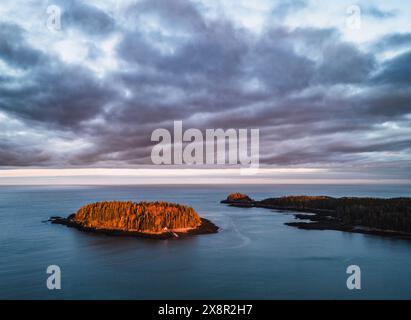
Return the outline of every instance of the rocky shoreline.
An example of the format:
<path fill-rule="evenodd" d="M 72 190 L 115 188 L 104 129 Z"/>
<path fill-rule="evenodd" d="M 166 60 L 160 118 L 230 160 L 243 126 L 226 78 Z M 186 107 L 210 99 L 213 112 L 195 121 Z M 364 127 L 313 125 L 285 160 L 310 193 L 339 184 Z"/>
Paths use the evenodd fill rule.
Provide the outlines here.
<path fill-rule="evenodd" d="M 124 236 L 157 239 L 175 239 L 193 235 L 217 233 L 219 228 L 210 221 L 199 216 L 199 214 L 191 207 L 174 203 L 164 202 L 147 202 L 117 201 L 103 201 L 101 202 L 91 203 L 81 207 L 77 212 L 70 215 L 66 218 L 55 216 L 47 220 L 53 224 L 58 224 L 77 229 L 84 232 L 97 233 L 115 236 Z"/>
<path fill-rule="evenodd" d="M 184 232 L 176 232 L 171 230 L 160 233 L 149 233 L 133 231 L 126 231 L 118 229 L 110 229 L 98 228 L 86 227 L 77 222 L 73 220 L 75 214 L 73 214 L 66 218 L 56 216 L 50 217 L 48 221 L 54 224 L 64 225 L 70 228 L 74 228 L 81 231 L 91 233 L 102 234 L 110 236 L 136 237 L 138 238 L 157 239 L 162 240 L 183 238 L 189 236 L 194 235 L 209 234 L 218 233 L 219 228 L 209 220 L 201 217 L 201 225 L 196 228 L 188 230 Z"/>
<path fill-rule="evenodd" d="M 359 226 L 351 225 L 347 225 L 333 219 L 329 219 L 317 216 L 312 217 L 309 215 L 303 215 L 299 214 L 294 216 L 298 219 L 312 221 L 310 222 L 293 222 L 285 223 L 285 225 L 295 227 L 306 230 L 332 230 L 345 232 L 365 234 L 402 239 L 406 239 L 411 240 L 411 234 L 392 230 L 376 229 Z"/>
<path fill-rule="evenodd" d="M 353 223 L 346 223 L 339 213 L 337 209 L 328 209 L 305 206 L 301 207 L 285 205 L 279 205 L 281 199 L 285 199 L 287 197 L 279 198 L 274 198 L 257 201 L 252 199 L 246 195 L 240 197 L 236 194 L 235 199 L 229 196 L 220 202 L 234 207 L 249 208 L 257 207 L 282 211 L 288 211 L 301 212 L 294 215 L 296 219 L 309 221 L 307 222 L 291 222 L 285 223 L 285 225 L 306 230 L 333 230 L 345 232 L 366 234 L 394 238 L 411 240 L 411 233 L 399 230 L 395 230 L 372 227 Z M 326 200 L 338 201 L 338 199 L 327 197 L 310 197 L 317 201 L 322 198 Z M 409 203 L 411 203 L 411 199 L 407 198 L 407 207 L 409 211 Z M 294 198 L 300 198 L 305 200 L 303 196 Z M 353 199 L 357 199 L 361 200 L 361 198 L 351 198 Z M 344 199 L 352 199 L 350 198 L 341 198 Z M 383 201 L 386 199 L 378 199 Z"/>

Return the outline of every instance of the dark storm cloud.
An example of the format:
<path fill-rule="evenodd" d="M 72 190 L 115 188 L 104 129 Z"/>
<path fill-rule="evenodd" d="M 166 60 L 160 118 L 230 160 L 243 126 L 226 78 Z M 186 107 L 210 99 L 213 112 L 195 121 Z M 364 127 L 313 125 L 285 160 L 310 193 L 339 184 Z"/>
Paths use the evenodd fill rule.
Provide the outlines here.
<path fill-rule="evenodd" d="M 358 108 L 363 107 L 368 117 L 382 117 L 386 119 L 399 120 L 404 116 L 411 113 L 411 88 L 392 88 L 390 84 L 389 88 L 380 86 L 373 90 L 369 96 L 359 96 L 355 103 Z"/>
<path fill-rule="evenodd" d="M 264 163 L 269 163 L 285 165 L 291 164 L 295 165 L 306 164 L 306 159 L 309 158 L 311 163 L 323 164 L 336 163 L 345 163 L 363 159 L 367 160 L 367 157 L 363 154 L 374 154 L 376 155 L 381 152 L 397 152 L 404 151 L 409 152 L 411 149 L 411 139 L 404 139 L 393 142 L 389 141 L 383 142 L 355 141 L 356 142 L 338 142 L 328 143 L 323 140 L 323 144 L 299 146 L 298 148 L 290 148 L 290 150 L 285 150 L 277 149 L 274 155 L 268 155 L 263 158 Z M 329 155 L 326 157 L 322 156 L 325 154 Z"/>
<path fill-rule="evenodd" d="M 42 54 L 37 50 L 32 49 L 29 45 L 25 43 L 24 39 L 24 35 L 25 31 L 19 26 L 14 24 L 6 23 L 0 23 L 0 59 L 1 59 L 13 67 L 25 69 L 31 67 L 40 62 L 44 58 Z"/>
<path fill-rule="evenodd" d="M 151 15 L 158 18 L 170 28 L 180 28 L 184 30 L 189 30 L 198 32 L 202 32 L 206 27 L 205 21 L 198 7 L 189 1 L 183 0 L 163 1 L 165 0 L 144 0 L 129 6 L 126 11 L 126 17 L 130 19 L 136 19 L 141 22 L 140 18 L 144 15 Z"/>
<path fill-rule="evenodd" d="M 374 79 L 374 81 L 380 83 L 396 85 L 409 85 L 411 82 L 411 50 L 410 50 L 383 63 L 382 70 L 378 73 Z"/>
<path fill-rule="evenodd" d="M 370 152 L 391 151 L 397 151 L 411 149 L 411 139 L 403 139 L 405 140 L 400 140 L 393 142 L 390 141 L 386 142 L 380 142 L 371 144 L 369 143 L 358 144 L 358 142 L 355 144 L 350 144 L 346 143 L 340 144 L 335 144 L 328 146 L 325 151 L 335 153 L 335 152 L 344 154 L 351 153 L 355 154 L 358 153 Z"/>
<path fill-rule="evenodd" d="M 391 34 L 381 39 L 368 51 L 344 40 L 337 29 L 305 27 L 290 29 L 277 24 L 265 27 L 258 35 L 239 26 L 225 16 L 207 17 L 203 7 L 186 0 L 151 0 L 138 2 L 119 10 L 121 18 L 89 4 L 79 1 L 62 1 L 57 3 L 63 7 L 62 28 L 80 31 L 86 39 L 87 59 L 95 62 L 106 54 L 99 44 L 113 35 L 120 35 L 114 53 L 118 68 L 99 77 L 87 64 L 65 62 L 55 53 L 31 47 L 21 26 L 6 24 L 0 31 L 0 59 L 8 68 L 25 70 L 25 75 L 18 79 L 8 75 L 0 75 L 0 111 L 31 128 L 44 131 L 50 136 L 71 142 L 81 138 L 88 146 L 67 153 L 62 159 L 59 150 L 37 147 L 22 149 L 25 141 L 17 136 L 3 144 L 0 165 L 103 166 L 117 167 L 150 164 L 151 132 L 160 127 L 172 130 L 172 120 L 183 120 L 184 128 L 259 128 L 261 133 L 261 159 L 266 164 L 284 165 L 344 164 L 367 160 L 364 152 L 381 153 L 387 151 L 409 152 L 409 141 L 382 126 L 387 122 L 396 122 L 401 130 L 410 128 L 406 118 L 410 113 L 411 90 L 410 53 L 406 52 L 389 60 L 379 62 L 375 54 L 389 47 L 402 47 L 409 44 L 409 34 Z M 306 7 L 306 2 L 280 2 L 272 14 L 285 15 Z M 368 136 L 386 129 L 387 138 L 377 143 Z"/>
<path fill-rule="evenodd" d="M 59 129 L 75 130 L 79 128 L 82 121 L 89 120 L 101 113 L 106 104 L 116 98 L 115 92 L 111 86 L 95 77 L 89 70 L 78 66 L 64 63 L 55 56 L 48 56 L 37 49 L 31 48 L 24 36 L 28 32 L 17 26 L 5 24 L 0 27 L 0 58 L 12 68 L 24 68 L 26 73 L 25 77 L 16 81 L 11 80 L 7 82 L 3 81 L 3 86 L 0 86 L 0 109 L 19 118 Z"/>
<path fill-rule="evenodd" d="M 93 118 L 99 114 L 107 103 L 109 103 L 115 96 L 114 91 L 106 84 L 93 77 L 90 73 L 83 69 L 73 66 L 57 63 L 56 65 L 47 63 L 41 66 L 38 66 L 30 71 L 30 81 L 24 81 L 18 84 L 18 88 L 0 87 L 0 109 L 25 120 L 37 122 L 63 129 L 76 130 L 80 126 L 82 121 L 89 120 Z"/>
<path fill-rule="evenodd" d="M 143 27 L 125 33 L 123 40 L 118 48 L 119 55 L 128 61 L 140 64 L 145 67 L 152 67 L 162 73 L 172 74 L 177 82 L 182 78 L 195 76 L 208 83 L 211 77 L 215 80 L 238 76 L 247 50 L 248 40 L 244 30 L 238 30 L 228 21 L 223 20 L 205 21 L 196 8 L 187 1 L 157 1 L 144 1 L 126 11 L 139 22 L 146 13 L 157 14 L 166 28 L 170 27 L 183 30 L 186 36 L 169 35 L 159 32 L 144 32 L 144 21 L 139 24 Z M 164 50 L 159 50 L 158 45 L 165 46 Z"/>
<path fill-rule="evenodd" d="M 115 20 L 110 15 L 96 7 L 80 1 L 71 0 L 67 1 L 61 0 L 55 3 L 60 6 L 62 10 L 62 15 L 61 19 L 62 23 L 62 28 L 73 28 L 77 29 L 81 32 L 84 32 L 93 35 L 105 35 L 115 30 Z"/>
<path fill-rule="evenodd" d="M 266 33 L 257 43 L 248 62 L 250 62 L 253 74 L 265 84 L 269 90 L 274 90 L 277 94 L 286 93 L 294 90 L 298 90 L 308 86 L 314 73 L 316 63 L 308 58 L 295 52 L 294 48 L 287 40 L 287 31 L 280 29 L 274 29 Z"/>
<path fill-rule="evenodd" d="M 354 46 L 346 43 L 338 43 L 336 44 L 325 47 L 323 53 L 323 61 L 317 70 L 318 80 L 321 83 L 337 84 L 338 83 L 354 83 L 366 81 L 370 74 L 374 70 L 375 64 L 375 60 L 372 54 L 364 54 Z"/>
<path fill-rule="evenodd" d="M 294 13 L 306 7 L 307 5 L 306 1 L 300 0 L 293 0 L 295 1 L 290 0 L 286 0 L 278 3 L 278 5 L 274 8 L 272 12 L 273 16 L 275 16 L 279 18 L 284 18 L 286 15 Z"/>
<path fill-rule="evenodd" d="M 406 47 L 411 47 L 411 33 L 392 33 L 394 34 L 389 34 L 385 36 L 380 39 L 374 44 L 374 48 L 377 50 L 389 50 L 401 48 Z"/>

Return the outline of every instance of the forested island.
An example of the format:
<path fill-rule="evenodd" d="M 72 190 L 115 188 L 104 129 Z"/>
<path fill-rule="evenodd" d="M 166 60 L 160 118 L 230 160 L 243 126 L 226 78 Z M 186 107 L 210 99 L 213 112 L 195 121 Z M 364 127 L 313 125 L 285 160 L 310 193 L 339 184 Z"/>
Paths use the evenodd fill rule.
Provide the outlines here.
<path fill-rule="evenodd" d="M 208 220 L 200 217 L 196 211 L 192 208 L 187 206 L 165 202 L 141 202 L 137 203 L 133 202 L 112 201 L 110 202 L 100 202 L 89 204 L 80 208 L 77 213 L 73 214 L 66 218 L 56 217 L 52 217 L 48 220 L 55 224 L 61 224 L 84 231 L 103 233 L 113 235 L 122 235 L 161 239 L 177 238 L 188 235 L 214 233 L 218 232 L 218 227 Z"/>
<path fill-rule="evenodd" d="M 239 207 L 259 207 L 278 210 L 297 211 L 302 213 L 295 214 L 296 219 L 310 221 L 308 222 L 290 222 L 285 224 L 303 229 L 328 230 L 336 230 L 359 233 L 374 234 L 411 239 L 411 198 L 398 198 L 384 199 L 380 198 L 350 197 L 335 198 L 326 196 L 287 196 L 276 198 L 270 198 L 259 201 L 254 200 L 246 195 L 238 193 L 233 193 L 220 202 Z"/>

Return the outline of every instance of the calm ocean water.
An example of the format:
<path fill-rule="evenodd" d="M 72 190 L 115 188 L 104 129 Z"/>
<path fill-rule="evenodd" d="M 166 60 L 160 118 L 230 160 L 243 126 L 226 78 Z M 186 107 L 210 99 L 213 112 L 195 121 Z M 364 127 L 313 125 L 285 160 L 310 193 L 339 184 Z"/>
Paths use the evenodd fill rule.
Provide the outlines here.
<path fill-rule="evenodd" d="M 411 242 L 366 235 L 327 231 L 300 230 L 283 224 L 294 220 L 292 213 L 282 213 L 260 208 L 245 209 L 228 207 L 218 202 L 234 191 L 244 192 L 256 199 L 282 195 L 301 194 L 340 196 L 369 196 L 386 197 L 411 196 L 410 186 L 369 186 L 279 185 L 275 186 L 162 186 L 48 187 L 0 187 L 0 298 L 5 299 L 267 299 L 411 299 Z M 163 241 L 113 237 L 85 233 L 58 225 L 41 222 L 53 215 L 65 216 L 76 211 L 82 205 L 101 200 L 165 200 L 189 205 L 222 228 L 218 234 L 196 236 L 184 239 Z M 351 291 L 346 288 L 346 267 L 353 264 L 361 266 L 362 275 L 362 290 Z M 48 265 L 59 265 L 62 272 L 62 289 L 50 291 L 46 286 Z"/>

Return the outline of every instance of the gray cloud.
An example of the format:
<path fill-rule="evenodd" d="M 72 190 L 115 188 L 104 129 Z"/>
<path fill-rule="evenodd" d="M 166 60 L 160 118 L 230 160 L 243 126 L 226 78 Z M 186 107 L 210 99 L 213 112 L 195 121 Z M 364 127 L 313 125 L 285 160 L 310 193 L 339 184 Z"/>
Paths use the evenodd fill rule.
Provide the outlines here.
<path fill-rule="evenodd" d="M 268 165 L 354 165 L 360 163 L 403 163 L 410 154 L 410 144 L 401 133 L 410 129 L 408 117 L 411 112 L 410 51 L 380 62 L 375 55 L 391 46 L 402 47 L 409 44 L 409 34 L 392 34 L 379 39 L 368 51 L 344 40 L 339 31 L 333 28 L 303 27 L 292 29 L 280 25 L 268 26 L 259 34 L 248 31 L 225 16 L 209 17 L 201 6 L 188 0 L 168 1 L 153 0 L 138 2 L 120 11 L 120 17 L 80 1 L 60 1 L 64 8 L 63 33 L 75 29 L 86 38 L 87 59 L 93 63 L 106 56 L 99 44 L 115 34 L 120 37 L 112 52 L 119 67 L 100 76 L 86 64 L 66 62 L 54 52 L 33 47 L 23 26 L 4 23 L 0 29 L 0 61 L 12 70 L 26 70 L 20 78 L 10 74 L 0 75 L 0 111 L 29 129 L 35 128 L 49 137 L 71 142 L 79 140 L 86 142 L 86 146 L 63 152 L 40 146 L 28 147 L 29 141 L 17 134 L 1 136 L 0 166 L 98 166 L 123 167 L 150 164 L 151 132 L 160 127 L 172 129 L 172 120 L 183 120 L 185 128 L 261 128 L 261 160 Z M 274 12 L 292 15 L 292 9 L 306 8 L 305 2 L 299 2 L 297 7 L 286 1 L 277 6 Z M 382 155 L 388 151 L 394 154 L 386 161 Z M 374 136 L 385 136 L 384 141 L 376 142 Z"/>
<path fill-rule="evenodd" d="M 62 28 L 74 28 L 84 33 L 92 35 L 105 35 L 115 30 L 115 20 L 107 13 L 101 10 L 96 7 L 83 2 L 72 0 L 60 0 L 55 3 L 62 9 L 62 15 L 61 19 L 62 23 Z"/>
<path fill-rule="evenodd" d="M 378 73 L 374 79 L 375 82 L 381 83 L 397 85 L 399 84 L 408 85 L 411 83 L 411 50 L 410 50 L 385 62 L 382 66 L 382 70 Z"/>
<path fill-rule="evenodd" d="M 38 66 L 30 71 L 30 82 L 28 79 L 17 84 L 18 88 L 10 87 L 12 88 L 4 87 L 0 88 L 0 109 L 27 121 L 39 122 L 47 126 L 54 126 L 69 130 L 74 130 L 78 129 L 82 122 L 93 118 L 101 112 L 106 104 L 116 97 L 113 89 L 93 77 L 83 69 L 60 63 L 55 65 L 47 63 L 41 66 Z"/>
<path fill-rule="evenodd" d="M 384 19 L 393 18 L 397 15 L 397 11 L 395 10 L 383 10 L 375 6 L 369 6 L 362 10 L 362 12 L 365 13 L 365 14 L 377 19 Z"/>
<path fill-rule="evenodd" d="M 297 0 L 293 1 L 289 0 L 285 0 L 279 2 L 272 12 L 273 15 L 279 18 L 283 18 L 288 15 L 296 12 L 300 10 L 305 8 L 307 6 L 307 2 L 302 0 Z"/>
<path fill-rule="evenodd" d="M 389 50 L 407 47 L 411 47 L 411 33 L 393 33 L 382 37 L 372 46 L 376 50 Z"/>
<path fill-rule="evenodd" d="M 4 166 L 22 167 L 31 166 L 41 166 L 45 165 L 52 160 L 52 155 L 38 147 L 34 147 L 29 145 L 22 145 L 17 142 L 0 139 L 0 163 Z"/>
<path fill-rule="evenodd" d="M 366 81 L 373 70 L 375 65 L 375 60 L 372 54 L 364 54 L 354 46 L 346 43 L 339 43 L 331 45 L 324 48 L 323 53 L 323 59 L 317 70 L 317 78 L 320 83 L 328 83 L 332 84 L 341 83 L 354 83 Z"/>
<path fill-rule="evenodd" d="M 0 23 L 0 58 L 7 63 L 13 67 L 25 69 L 33 66 L 40 62 L 44 57 L 39 51 L 32 48 L 24 42 L 24 35 L 25 31 L 19 26 L 15 24 L 5 23 Z"/>

